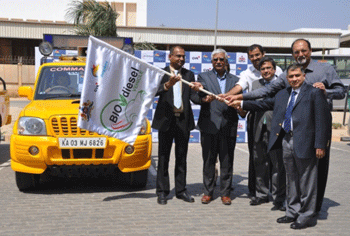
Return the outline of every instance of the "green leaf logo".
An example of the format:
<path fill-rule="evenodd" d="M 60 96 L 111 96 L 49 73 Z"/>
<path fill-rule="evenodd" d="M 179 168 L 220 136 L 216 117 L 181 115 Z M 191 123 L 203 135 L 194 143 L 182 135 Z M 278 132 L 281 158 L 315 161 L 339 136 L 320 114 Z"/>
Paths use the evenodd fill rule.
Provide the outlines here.
<path fill-rule="evenodd" d="M 123 95 L 119 94 L 120 98 L 120 104 L 118 105 L 125 107 L 128 103 L 126 99 Z"/>

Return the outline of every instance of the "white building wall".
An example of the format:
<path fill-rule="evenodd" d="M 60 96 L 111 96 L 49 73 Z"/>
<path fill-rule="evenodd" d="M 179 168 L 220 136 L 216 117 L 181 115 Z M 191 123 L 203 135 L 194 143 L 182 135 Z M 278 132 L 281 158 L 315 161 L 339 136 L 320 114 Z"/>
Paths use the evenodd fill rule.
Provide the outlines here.
<path fill-rule="evenodd" d="M 63 21 L 66 19 L 64 17 L 68 8 L 68 4 L 72 2 L 71 0 L 61 0 L 57 1 L 49 0 L 1 0 L 0 14 L 1 18 L 9 18 L 13 19 L 14 18 L 28 20 L 26 19 L 40 20 Z"/>
<path fill-rule="evenodd" d="M 65 15 L 67 11 L 72 0 L 0 0 L 0 18 L 31 20 L 48 21 L 66 21 Z M 147 0 L 106 0 L 109 2 L 114 2 L 137 3 L 137 9 L 136 26 L 147 26 Z M 99 0 L 102 2 L 105 0 Z"/>
<path fill-rule="evenodd" d="M 320 49 L 324 48 L 329 49 L 335 49 L 339 48 L 339 38 L 340 34 L 334 33 L 312 33 L 290 32 L 270 32 L 248 31 L 228 31 L 218 30 L 217 44 L 223 46 L 243 46 L 245 47 L 258 42 L 266 47 L 285 48 L 289 48 L 293 41 L 298 38 L 306 38 L 312 43 L 312 47 Z M 132 37 L 135 42 L 151 42 L 157 44 L 169 44 L 192 45 L 214 45 L 214 30 L 191 29 L 169 28 L 141 27 L 129 27 L 119 26 L 117 30 L 118 35 L 124 37 Z M 42 39 L 42 34 L 72 34 L 73 24 L 58 23 L 50 22 L 52 23 L 13 21 L 0 19 L 0 37 L 9 38 L 23 38 Z"/>
<path fill-rule="evenodd" d="M 57 23 L 30 23 L 22 21 L 23 22 L 4 21 L 0 21 L 0 37 L 7 38 L 15 38 L 38 39 L 42 39 L 44 34 L 73 34 L 73 29 L 74 31 L 73 25 L 69 24 L 61 23 L 63 24 Z"/>
<path fill-rule="evenodd" d="M 224 46 L 249 46 L 258 42 L 265 47 L 273 47 L 288 48 L 296 38 L 304 38 L 310 40 L 313 48 L 328 48 L 335 49 L 339 47 L 339 40 L 340 34 L 336 33 L 314 33 L 292 32 L 274 32 L 252 31 L 237 31 L 219 30 L 217 33 L 217 44 Z M 161 28 L 149 27 L 145 28 L 141 27 L 118 27 L 118 35 L 125 37 L 133 37 L 134 42 L 146 42 L 159 43 L 191 45 L 214 45 L 214 30 L 192 29 L 170 28 Z"/>
<path fill-rule="evenodd" d="M 341 48 L 337 49 L 331 50 L 326 50 L 325 55 L 340 55 L 349 56 L 350 54 L 350 48 Z M 313 52 L 312 56 L 313 55 L 322 55 L 322 52 L 320 51 L 318 52 Z"/>

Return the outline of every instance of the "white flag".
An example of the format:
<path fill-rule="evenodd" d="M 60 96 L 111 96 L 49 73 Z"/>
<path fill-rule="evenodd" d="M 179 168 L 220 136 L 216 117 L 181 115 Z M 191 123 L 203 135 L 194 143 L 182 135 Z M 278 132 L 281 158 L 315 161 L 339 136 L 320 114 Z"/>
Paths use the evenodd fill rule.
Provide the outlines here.
<path fill-rule="evenodd" d="M 146 116 L 155 96 L 163 76 L 166 72 L 143 61 L 90 35 L 89 39 L 85 73 L 81 98 L 78 125 L 81 128 L 119 139 L 133 145 L 141 127 L 142 121 Z"/>

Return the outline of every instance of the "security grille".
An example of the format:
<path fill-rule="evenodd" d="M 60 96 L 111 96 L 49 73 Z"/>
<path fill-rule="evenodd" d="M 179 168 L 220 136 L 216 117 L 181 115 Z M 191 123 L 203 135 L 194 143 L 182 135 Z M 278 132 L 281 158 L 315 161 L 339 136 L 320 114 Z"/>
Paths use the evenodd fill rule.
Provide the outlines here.
<path fill-rule="evenodd" d="M 94 132 L 86 131 L 88 130 L 80 129 L 77 125 L 77 120 L 76 116 L 58 116 L 60 117 L 55 117 L 51 118 L 51 123 L 52 129 L 56 137 L 57 136 L 98 136 L 98 134 Z"/>

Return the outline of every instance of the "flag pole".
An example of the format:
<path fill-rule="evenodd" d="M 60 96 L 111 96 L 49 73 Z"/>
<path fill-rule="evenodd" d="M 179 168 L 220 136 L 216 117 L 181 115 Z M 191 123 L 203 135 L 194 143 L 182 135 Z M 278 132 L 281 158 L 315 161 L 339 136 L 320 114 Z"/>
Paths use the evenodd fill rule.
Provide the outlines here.
<path fill-rule="evenodd" d="M 201 88 L 198 90 L 209 95 L 213 95 L 214 97 L 220 101 L 221 101 L 221 98 L 214 94 L 204 89 Z M 185 80 L 181 78 L 181 81 L 186 84 L 190 86 L 192 89 L 193 84 L 192 83 Z M 168 72 L 164 70 L 163 70 L 165 73 L 166 74 L 169 76 L 175 76 L 169 72 Z M 228 101 L 226 100 L 223 101 L 226 103 L 228 103 Z"/>

